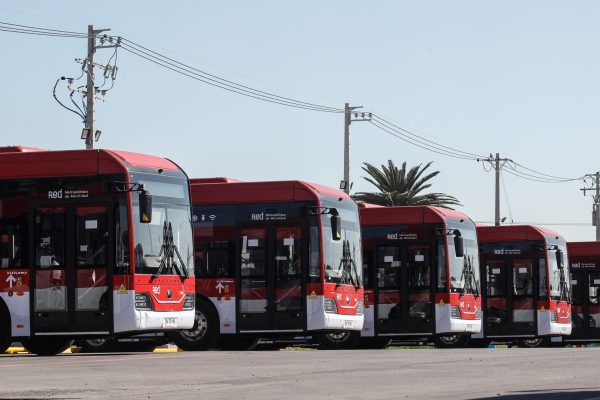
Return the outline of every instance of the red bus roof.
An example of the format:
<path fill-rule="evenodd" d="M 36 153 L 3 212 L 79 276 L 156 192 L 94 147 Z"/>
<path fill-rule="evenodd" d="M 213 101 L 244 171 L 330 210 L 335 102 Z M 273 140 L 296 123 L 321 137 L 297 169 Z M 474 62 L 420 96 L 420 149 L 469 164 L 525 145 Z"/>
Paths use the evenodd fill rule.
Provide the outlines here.
<path fill-rule="evenodd" d="M 517 241 L 536 240 L 541 240 L 547 237 L 553 237 L 558 238 L 562 236 L 554 231 L 537 226 L 531 225 L 515 225 L 493 226 L 485 226 L 477 225 L 477 234 L 479 242 Z"/>
<path fill-rule="evenodd" d="M 580 256 L 600 256 L 600 242 L 567 242 L 567 248 L 569 257 Z"/>
<path fill-rule="evenodd" d="M 381 206 L 364 203 L 359 203 L 359 208 L 361 219 L 361 224 L 368 225 L 416 224 L 444 222 L 447 218 L 453 218 L 461 220 L 471 220 L 468 216 L 457 211 L 438 207 L 428 206 Z"/>
<path fill-rule="evenodd" d="M 95 150 L 47 150 L 30 148 L 19 146 L 12 146 L 0 148 L 0 179 L 13 179 L 33 177 L 83 176 L 100 174 L 121 173 L 126 172 L 126 166 L 149 167 L 160 169 L 177 170 L 178 168 L 175 164 L 163 158 L 130 152 L 99 149 Z"/>
<path fill-rule="evenodd" d="M 303 181 L 282 181 L 248 182 L 237 181 L 229 178 L 210 178 L 206 179 L 190 179 L 193 203 L 211 204 L 232 203 L 282 202 L 291 201 L 310 201 L 318 199 L 318 194 L 331 195 L 340 198 L 351 199 L 348 195 L 342 191 L 325 186 Z"/>
<path fill-rule="evenodd" d="M 20 153 L 27 152 L 42 151 L 46 151 L 48 150 L 31 147 L 17 145 L 15 146 L 3 146 L 5 147 L 0 146 L 0 153 Z"/>
<path fill-rule="evenodd" d="M 200 184 L 217 183 L 227 183 L 242 182 L 241 180 L 225 177 L 214 177 L 210 178 L 194 178 L 190 179 L 190 183 L 192 184 L 196 183 Z"/>

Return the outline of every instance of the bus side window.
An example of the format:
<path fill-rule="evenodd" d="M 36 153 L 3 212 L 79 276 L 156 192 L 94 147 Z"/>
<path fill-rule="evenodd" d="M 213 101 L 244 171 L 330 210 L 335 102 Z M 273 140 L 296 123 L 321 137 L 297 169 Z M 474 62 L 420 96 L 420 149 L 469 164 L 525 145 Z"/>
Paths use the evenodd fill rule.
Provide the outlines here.
<path fill-rule="evenodd" d="M 548 295 L 547 288 L 547 276 L 546 263 L 544 258 L 540 258 L 538 268 L 539 268 L 538 293 L 538 297 L 541 299 L 546 299 Z"/>
<path fill-rule="evenodd" d="M 27 238 L 24 227 L 27 225 L 24 222 L 16 220 L 1 219 L 0 222 L 0 268 L 19 268 L 24 266 L 23 258 L 27 253 L 25 246 L 27 242 Z"/>
<path fill-rule="evenodd" d="M 447 279 L 446 260 L 445 247 L 443 243 L 438 245 L 438 254 L 436 255 L 437 267 L 437 292 L 447 292 Z"/>
<path fill-rule="evenodd" d="M 39 208 L 35 214 L 35 236 L 34 240 L 35 250 L 35 262 L 37 267 L 46 268 L 56 267 L 65 265 L 65 212 L 63 208 L 59 207 L 50 207 L 46 208 Z"/>
<path fill-rule="evenodd" d="M 321 275 L 320 252 L 320 244 L 319 227 L 311 225 L 310 229 L 309 252 L 309 280 L 312 282 L 319 282 Z"/>
<path fill-rule="evenodd" d="M 363 250 L 363 275 L 364 289 L 373 289 L 372 280 L 373 267 L 372 263 L 372 259 L 373 255 L 372 250 Z"/>
<path fill-rule="evenodd" d="M 121 204 L 117 207 L 115 207 L 115 241 L 116 257 L 114 269 L 114 274 L 128 274 L 130 265 L 129 256 L 129 234 L 127 212 L 127 207 L 125 204 Z"/>
<path fill-rule="evenodd" d="M 200 277 L 234 277 L 232 262 L 234 249 L 233 242 L 221 241 L 222 242 L 202 243 L 196 243 L 195 259 L 196 275 Z"/>

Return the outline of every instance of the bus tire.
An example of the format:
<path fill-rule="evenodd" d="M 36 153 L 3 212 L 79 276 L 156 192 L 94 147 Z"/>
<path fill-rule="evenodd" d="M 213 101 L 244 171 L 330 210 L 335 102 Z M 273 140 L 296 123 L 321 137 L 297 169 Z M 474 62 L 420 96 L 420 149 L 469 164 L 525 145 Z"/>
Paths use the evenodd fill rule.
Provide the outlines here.
<path fill-rule="evenodd" d="M 101 353 L 112 352 L 116 350 L 116 344 L 114 339 L 108 338 L 90 338 L 86 339 L 78 339 L 75 341 L 75 345 L 81 348 L 81 353 Z"/>
<path fill-rule="evenodd" d="M 527 339 L 522 339 L 517 342 L 518 347 L 525 348 L 530 348 L 549 347 L 550 343 L 550 339 L 546 337 L 535 337 L 537 338 Z"/>
<path fill-rule="evenodd" d="M 157 348 L 157 343 L 147 342 L 121 342 L 123 343 L 118 343 L 117 347 L 116 347 L 118 351 L 125 352 L 139 352 L 137 353 L 146 352 L 152 352 Z"/>
<path fill-rule="evenodd" d="M 187 351 L 205 351 L 215 346 L 219 337 L 219 321 L 218 314 L 213 305 L 206 300 L 200 299 L 196 301 L 195 318 L 195 322 L 193 328 L 189 330 L 174 331 L 170 334 L 172 341 L 181 349 Z"/>
<path fill-rule="evenodd" d="M 488 348 L 491 342 L 490 340 L 486 339 L 472 339 L 472 338 L 468 341 L 467 346 L 471 348 Z"/>
<path fill-rule="evenodd" d="M 460 335 L 456 334 L 454 335 L 440 335 L 436 336 L 433 340 L 437 348 L 460 348 L 467 347 L 470 338 L 469 335 Z"/>
<path fill-rule="evenodd" d="M 12 343 L 11 330 L 11 321 L 10 314 L 7 308 L 4 303 L 0 300 L 0 354 L 4 353 L 8 349 Z"/>
<path fill-rule="evenodd" d="M 73 344 L 73 340 L 59 337 L 31 337 L 22 339 L 21 342 L 27 351 L 40 356 L 50 356 L 62 353 Z"/>
<path fill-rule="evenodd" d="M 254 349 L 257 345 L 260 339 L 252 336 L 223 335 L 221 335 L 219 339 L 219 346 L 222 350 L 235 351 L 249 351 Z"/>
<path fill-rule="evenodd" d="M 364 337 L 366 338 L 361 338 L 359 343 L 359 347 L 363 349 L 386 349 L 391 344 L 392 340 L 391 338 L 381 337 Z"/>
<path fill-rule="evenodd" d="M 360 332 L 331 332 L 329 333 L 323 333 L 316 335 L 317 340 L 319 344 L 319 348 L 325 350 L 331 350 L 350 349 L 355 348 L 358 346 L 360 339 Z"/>

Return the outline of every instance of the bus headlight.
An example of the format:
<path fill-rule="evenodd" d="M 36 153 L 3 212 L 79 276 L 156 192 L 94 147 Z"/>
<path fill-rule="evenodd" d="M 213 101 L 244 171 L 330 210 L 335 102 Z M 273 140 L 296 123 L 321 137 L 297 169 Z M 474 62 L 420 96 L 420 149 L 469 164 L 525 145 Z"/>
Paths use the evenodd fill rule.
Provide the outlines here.
<path fill-rule="evenodd" d="M 324 298 L 324 309 L 326 313 L 337 313 L 337 308 L 335 302 L 336 301 L 332 298 Z"/>
<path fill-rule="evenodd" d="M 195 301 L 195 297 L 194 293 L 189 293 L 187 294 L 186 294 L 182 309 L 185 310 L 190 310 L 194 309 Z"/>
<path fill-rule="evenodd" d="M 550 312 L 550 318 L 551 322 L 556 323 L 557 321 L 557 313 L 555 312 Z"/>
<path fill-rule="evenodd" d="M 460 319 L 461 317 L 460 310 L 458 306 L 456 306 L 452 305 L 451 307 L 450 305 L 450 317 L 453 319 Z"/>
<path fill-rule="evenodd" d="M 364 305 L 363 301 L 358 301 L 357 304 L 356 311 L 356 315 L 363 315 L 364 311 Z"/>
<path fill-rule="evenodd" d="M 136 293 L 135 296 L 135 308 L 136 310 L 147 311 L 152 311 L 153 309 L 153 304 L 150 297 L 147 293 Z"/>
<path fill-rule="evenodd" d="M 476 320 L 481 320 L 482 318 L 482 314 L 483 314 L 481 310 L 477 310 L 475 316 L 476 314 Z"/>

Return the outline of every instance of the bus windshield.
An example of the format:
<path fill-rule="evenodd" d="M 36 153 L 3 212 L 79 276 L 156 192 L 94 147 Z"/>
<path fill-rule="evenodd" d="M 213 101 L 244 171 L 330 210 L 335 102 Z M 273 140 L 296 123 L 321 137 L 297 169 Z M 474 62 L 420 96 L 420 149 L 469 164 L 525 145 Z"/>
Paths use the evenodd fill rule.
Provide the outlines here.
<path fill-rule="evenodd" d="M 140 274 L 192 276 L 194 272 L 193 238 L 191 224 L 191 213 L 186 179 L 172 179 L 168 182 L 164 180 L 158 181 L 149 180 L 145 177 L 137 182 L 144 184 L 144 188 L 153 196 L 151 223 L 140 223 L 138 195 L 134 194 L 133 211 L 135 272 Z"/>
<path fill-rule="evenodd" d="M 560 248 L 549 250 L 547 254 L 548 258 L 548 269 L 550 280 L 550 297 L 552 300 L 567 301 L 569 300 L 569 280 L 565 277 L 569 276 L 568 266 L 566 261 L 566 249 L 562 248 L 565 246 L 558 247 Z M 559 261 L 557 257 L 557 249 L 562 250 L 563 258 L 562 264 L 559 268 Z"/>
<path fill-rule="evenodd" d="M 472 294 L 478 296 L 480 293 L 480 279 L 479 256 L 475 225 L 466 227 L 462 222 L 459 232 L 463 239 L 464 253 L 464 257 L 456 257 L 454 245 L 453 235 L 447 236 L 448 245 L 449 249 L 448 256 L 450 260 L 450 292 L 455 293 Z M 450 223 L 448 227 L 453 227 Z"/>
<path fill-rule="evenodd" d="M 335 200 L 329 196 L 322 196 L 321 201 L 321 206 L 332 209 L 336 209 L 341 218 L 341 240 L 333 240 L 331 232 L 331 214 L 324 214 L 321 216 L 323 229 L 322 233 L 323 239 L 323 253 L 325 273 L 325 282 L 332 282 L 338 284 L 351 284 L 358 288 L 362 286 L 362 259 L 361 238 L 358 209 L 356 203 L 349 199 L 345 199 L 341 201 Z"/>

